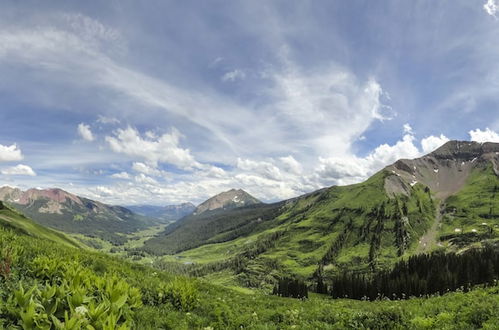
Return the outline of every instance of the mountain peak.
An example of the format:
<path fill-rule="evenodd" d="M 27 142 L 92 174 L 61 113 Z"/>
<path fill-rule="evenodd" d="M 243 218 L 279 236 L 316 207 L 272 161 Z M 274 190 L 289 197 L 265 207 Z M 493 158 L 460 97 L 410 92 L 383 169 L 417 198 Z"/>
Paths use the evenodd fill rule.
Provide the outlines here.
<path fill-rule="evenodd" d="M 429 156 L 432 156 L 438 159 L 449 159 L 470 160 L 492 152 L 499 152 L 499 143 L 488 142 L 482 143 L 470 141 L 458 141 L 454 140 L 446 143 L 434 151 L 429 154 Z"/>
<path fill-rule="evenodd" d="M 199 214 L 206 211 L 218 209 L 230 209 L 249 205 L 261 203 L 260 201 L 245 191 L 241 189 L 234 189 L 234 188 L 227 191 L 218 194 L 210 198 L 198 206 L 195 211 L 195 214 Z"/>

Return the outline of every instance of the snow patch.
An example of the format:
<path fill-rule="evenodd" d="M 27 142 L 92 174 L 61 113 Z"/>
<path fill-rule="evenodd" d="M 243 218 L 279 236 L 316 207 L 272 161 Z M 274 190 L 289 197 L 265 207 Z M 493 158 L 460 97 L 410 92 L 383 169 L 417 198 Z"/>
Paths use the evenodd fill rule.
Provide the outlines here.
<path fill-rule="evenodd" d="M 436 173 L 440 172 L 439 171 L 439 169 L 434 169 L 433 171 Z"/>
<path fill-rule="evenodd" d="M 412 186 L 413 186 L 419 182 L 415 180 L 414 180 L 409 184 Z"/>

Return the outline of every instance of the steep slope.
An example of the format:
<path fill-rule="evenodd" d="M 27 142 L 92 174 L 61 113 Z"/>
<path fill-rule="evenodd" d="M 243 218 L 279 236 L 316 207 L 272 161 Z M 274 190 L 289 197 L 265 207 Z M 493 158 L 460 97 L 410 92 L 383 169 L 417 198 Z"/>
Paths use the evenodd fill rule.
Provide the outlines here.
<path fill-rule="evenodd" d="M 125 206 L 130 210 L 138 214 L 154 218 L 161 220 L 166 223 L 173 222 L 182 218 L 194 212 L 197 207 L 191 203 L 183 203 L 178 205 L 157 206 L 149 205 L 143 205 Z"/>
<path fill-rule="evenodd" d="M 131 233 L 158 223 L 153 220 L 136 214 L 126 208 L 108 205 L 71 194 L 60 189 L 30 189 L 24 192 L 16 188 L 2 187 L 0 197 L 7 203 L 42 225 L 69 233 L 78 233 L 93 237 L 98 237 L 116 244 L 123 243 L 126 239 L 122 234 Z"/>
<path fill-rule="evenodd" d="M 174 231 L 164 237 L 162 241 L 156 240 L 156 246 L 168 247 L 160 252 L 182 251 L 192 245 L 180 243 L 175 237 L 174 232 L 189 231 L 190 238 L 203 234 L 203 241 L 209 243 L 176 255 L 184 262 L 193 263 L 191 269 L 192 273 L 205 275 L 213 272 L 228 271 L 238 284 L 249 286 L 259 286 L 283 274 L 296 274 L 309 278 L 319 275 L 327 276 L 346 269 L 359 272 L 373 271 L 389 267 L 402 257 L 441 248 L 454 250 L 474 244 L 484 244 L 499 237 L 498 227 L 499 223 L 497 199 L 496 193 L 499 185 L 498 170 L 499 144 L 489 143 L 484 144 L 452 141 L 426 156 L 412 160 L 401 160 L 385 168 L 363 183 L 347 186 L 329 188 L 277 204 L 269 217 L 245 230 L 245 221 L 235 227 L 226 227 L 223 232 L 207 232 L 207 227 L 198 222 L 180 222 Z M 236 214 L 228 212 L 223 216 L 213 213 L 209 223 L 224 223 L 224 218 L 235 218 Z M 255 205 L 253 213 L 263 211 L 263 206 Z M 146 244 L 152 251 L 154 246 Z"/>
<path fill-rule="evenodd" d="M 224 192 L 212 197 L 201 204 L 197 207 L 194 213 L 198 215 L 204 212 L 219 209 L 230 209 L 262 203 L 259 200 L 252 196 L 248 193 L 241 189 L 231 189 L 231 190 Z"/>
<path fill-rule="evenodd" d="M 70 247 L 80 248 L 85 246 L 62 233 L 42 226 L 11 209 L 0 201 L 0 227 L 7 229 L 12 229 L 23 234 L 48 240 Z"/>

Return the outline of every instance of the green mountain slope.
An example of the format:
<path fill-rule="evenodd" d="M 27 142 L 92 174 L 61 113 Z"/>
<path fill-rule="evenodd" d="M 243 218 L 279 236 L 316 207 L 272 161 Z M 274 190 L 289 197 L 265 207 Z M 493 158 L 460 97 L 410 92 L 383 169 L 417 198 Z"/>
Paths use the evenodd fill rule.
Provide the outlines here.
<path fill-rule="evenodd" d="M 45 227 L 38 224 L 15 211 L 6 206 L 0 201 L 0 227 L 13 229 L 18 232 L 31 236 L 46 239 L 58 243 L 65 246 L 78 248 L 85 247 L 82 244 L 62 233 Z"/>
<path fill-rule="evenodd" d="M 255 221 L 264 211 L 264 205 L 256 206 L 242 218 L 230 210 L 222 214 L 214 214 L 204 222 L 180 222 L 170 234 L 146 242 L 147 251 L 157 253 L 177 253 L 176 257 L 163 256 L 163 262 L 178 261 L 188 265 L 187 271 L 238 285 L 262 287 L 284 274 L 294 274 L 311 280 L 319 274 L 328 277 L 345 270 L 368 272 L 389 268 L 401 258 L 438 249 L 455 250 L 497 239 L 499 223 L 496 192 L 498 184 L 499 144 L 489 143 L 484 144 L 452 141 L 430 154 L 414 160 L 401 160 L 385 168 L 363 183 L 347 186 L 333 187 L 270 206 L 271 212 L 259 222 Z"/>
<path fill-rule="evenodd" d="M 181 277 L 98 253 L 69 248 L 64 245 L 0 226 L 0 328 L 51 329 L 234 329 L 238 328 L 263 329 L 285 329 L 289 328 L 308 329 L 397 329 L 458 328 L 462 329 L 483 328 L 495 329 L 499 324 L 499 317 L 496 311 L 499 306 L 499 287 L 495 285 L 485 288 L 478 288 L 470 292 L 449 293 L 441 297 L 415 298 L 403 301 L 397 300 L 385 300 L 370 302 L 345 299 L 333 299 L 324 295 L 309 294 L 309 299 L 303 300 L 271 296 L 261 291 L 242 292 L 211 284 L 205 281 Z"/>

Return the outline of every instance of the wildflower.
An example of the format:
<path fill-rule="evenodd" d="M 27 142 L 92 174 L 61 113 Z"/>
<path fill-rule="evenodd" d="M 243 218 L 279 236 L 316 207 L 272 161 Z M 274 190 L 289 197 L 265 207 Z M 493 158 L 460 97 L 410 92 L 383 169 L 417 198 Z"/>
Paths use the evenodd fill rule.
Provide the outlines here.
<path fill-rule="evenodd" d="M 88 309 L 84 306 L 82 305 L 75 308 L 75 313 L 80 315 L 84 315 L 88 313 Z"/>

